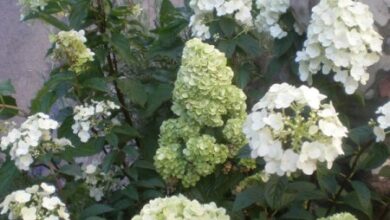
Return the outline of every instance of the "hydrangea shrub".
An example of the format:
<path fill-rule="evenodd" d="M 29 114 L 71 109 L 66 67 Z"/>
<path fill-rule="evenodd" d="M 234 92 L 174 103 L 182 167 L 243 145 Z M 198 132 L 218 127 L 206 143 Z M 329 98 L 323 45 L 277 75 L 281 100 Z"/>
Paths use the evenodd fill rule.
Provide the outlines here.
<path fill-rule="evenodd" d="M 376 30 L 372 14 L 366 4 L 350 0 L 320 0 L 313 6 L 307 28 L 302 22 L 294 0 L 191 0 L 176 8 L 169 0 L 159 0 L 157 16 L 141 6 L 142 1 L 106 0 L 20 0 L 23 21 L 35 20 L 50 26 L 52 47 L 46 56 L 55 61 L 47 79 L 27 110 L 18 106 L 11 80 L 0 81 L 0 219 L 46 220 L 73 219 L 353 219 L 390 219 L 388 191 L 390 150 L 388 144 L 389 110 L 388 97 L 380 97 L 378 86 L 385 73 L 369 74 L 369 67 L 381 57 L 383 40 Z"/>

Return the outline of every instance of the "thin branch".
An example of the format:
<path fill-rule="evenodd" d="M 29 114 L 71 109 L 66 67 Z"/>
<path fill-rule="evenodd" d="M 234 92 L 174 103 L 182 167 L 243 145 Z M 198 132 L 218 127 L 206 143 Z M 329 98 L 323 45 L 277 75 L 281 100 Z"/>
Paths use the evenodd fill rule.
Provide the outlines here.
<path fill-rule="evenodd" d="M 26 117 L 27 117 L 30 115 L 26 112 L 28 111 L 22 110 L 24 109 L 19 108 L 16 106 L 5 104 L 0 104 L 0 109 L 2 108 L 15 110 L 19 111 L 21 114 L 21 116 Z"/>

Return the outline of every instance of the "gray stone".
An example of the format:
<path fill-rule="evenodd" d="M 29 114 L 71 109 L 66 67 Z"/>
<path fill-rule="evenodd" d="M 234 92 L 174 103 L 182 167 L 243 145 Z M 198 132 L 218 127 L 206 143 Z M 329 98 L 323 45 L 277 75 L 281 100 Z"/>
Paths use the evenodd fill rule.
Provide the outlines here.
<path fill-rule="evenodd" d="M 20 12 L 17 4 L 17 0 L 0 0 L 0 12 L 2 19 L 0 23 L 0 80 L 4 80 L 11 79 L 16 89 L 16 98 L 19 106 L 24 109 L 27 109 L 30 104 L 30 100 L 35 96 L 36 92 L 42 85 L 49 71 L 50 66 L 45 60 L 45 54 L 50 45 L 48 38 L 49 31 L 45 28 L 43 24 L 37 22 L 28 24 L 20 22 Z"/>

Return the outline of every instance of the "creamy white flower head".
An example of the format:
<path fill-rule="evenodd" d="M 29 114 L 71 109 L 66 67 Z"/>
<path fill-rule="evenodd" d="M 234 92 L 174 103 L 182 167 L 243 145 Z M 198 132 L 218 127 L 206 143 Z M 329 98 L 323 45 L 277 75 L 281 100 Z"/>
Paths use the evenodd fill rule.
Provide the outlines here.
<path fill-rule="evenodd" d="M 356 1 L 348 0 L 339 1 L 331 0 L 322 0 L 313 9 L 312 18 L 307 31 L 307 39 L 304 43 L 304 47 L 302 51 L 297 52 L 296 62 L 299 62 L 299 72 L 301 81 L 312 81 L 312 76 L 320 72 L 326 75 L 331 72 L 335 72 L 334 81 L 342 83 L 347 94 L 353 94 L 361 84 L 365 85 L 369 79 L 369 75 L 367 71 L 368 67 L 379 61 L 382 49 L 382 38 L 375 30 L 373 16 L 367 5 Z"/>
<path fill-rule="evenodd" d="M 132 220 L 159 219 L 183 219 L 187 220 L 194 219 L 199 219 L 228 220 L 231 218 L 226 214 L 226 210 L 223 208 L 218 208 L 214 202 L 207 204 L 201 204 L 196 200 L 190 200 L 182 195 L 163 198 L 159 198 L 151 200 L 150 202 L 143 207 L 139 215 L 134 216 Z"/>
<path fill-rule="evenodd" d="M 266 161 L 265 172 L 271 174 L 277 174 L 281 176 L 290 174 L 300 170 L 305 174 L 310 175 L 316 170 L 318 162 L 326 162 L 329 169 L 338 155 L 343 154 L 342 146 L 342 138 L 346 136 L 347 130 L 340 121 L 337 113 L 332 104 L 322 103 L 326 96 L 320 93 L 317 89 L 304 86 L 298 88 L 285 83 L 281 84 L 274 84 L 259 102 L 255 104 L 244 125 L 243 130 L 249 141 L 249 145 L 252 151 L 251 154 L 252 158 L 261 157 Z"/>
<path fill-rule="evenodd" d="M 189 25 L 191 28 L 193 36 L 203 39 L 209 39 L 211 36 L 207 23 L 215 16 L 219 17 L 224 16 L 229 16 L 233 18 L 236 22 L 247 27 L 253 26 L 253 20 L 251 12 L 252 6 L 252 0 L 191 0 L 189 4 L 195 14 L 191 16 Z"/>
<path fill-rule="evenodd" d="M 255 20 L 255 25 L 259 32 L 263 32 L 268 33 L 274 38 L 281 39 L 287 36 L 287 32 L 280 26 L 279 21 L 281 16 L 286 13 L 290 6 L 290 0 L 256 0 L 256 6 L 259 12 Z"/>
<path fill-rule="evenodd" d="M 375 125 L 373 129 L 374 134 L 376 137 L 376 142 L 380 142 L 385 140 L 387 132 L 390 127 L 390 100 L 389 102 L 378 108 L 377 112 L 375 113 L 379 115 L 377 118 L 376 122 L 374 122 Z"/>
<path fill-rule="evenodd" d="M 28 117 L 20 126 L 20 128 L 11 130 L 7 135 L 1 138 L 1 150 L 4 151 L 10 148 L 9 152 L 11 159 L 15 161 L 15 165 L 21 170 L 29 170 L 30 166 L 34 161 L 37 156 L 50 152 L 54 153 L 64 149 L 65 145 L 59 145 L 56 138 L 53 137 L 54 130 L 58 128 L 59 124 L 54 120 L 50 119 L 48 115 L 41 113 L 36 114 Z M 66 142 L 71 145 L 69 140 L 62 138 L 60 142 Z"/>
<path fill-rule="evenodd" d="M 98 132 L 100 131 L 97 125 L 112 114 L 111 111 L 119 109 L 119 106 L 112 102 L 108 100 L 104 101 L 97 101 L 91 100 L 91 104 L 87 104 L 87 103 L 83 105 L 75 106 L 74 110 L 74 114 L 73 118 L 75 122 L 72 126 L 73 133 L 78 135 L 82 143 L 86 143 L 93 135 L 92 129 Z M 104 133 L 100 133 L 100 135 L 104 135 Z"/>
<path fill-rule="evenodd" d="M 66 209 L 65 205 L 58 197 L 54 196 L 55 188 L 43 182 L 40 186 L 36 185 L 25 189 L 16 191 L 6 196 L 4 200 L 0 205 L 0 207 L 2 210 L 0 214 L 4 214 L 9 213 L 9 216 L 13 217 L 9 219 L 36 220 L 42 219 L 55 220 L 53 219 L 62 220 L 69 220 L 70 218 L 69 214 Z"/>

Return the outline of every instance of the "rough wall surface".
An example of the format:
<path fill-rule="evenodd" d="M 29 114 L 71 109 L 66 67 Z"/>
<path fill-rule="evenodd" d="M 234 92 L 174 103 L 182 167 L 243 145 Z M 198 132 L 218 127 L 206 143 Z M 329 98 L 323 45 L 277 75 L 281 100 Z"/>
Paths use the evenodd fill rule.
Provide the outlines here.
<path fill-rule="evenodd" d="M 16 96 L 19 106 L 26 110 L 29 105 L 31 99 L 43 83 L 49 69 L 49 65 L 45 60 L 46 51 L 50 46 L 48 39 L 48 32 L 42 24 L 38 23 L 28 24 L 19 22 L 20 17 L 19 8 L 17 5 L 17 0 L 0 0 L 0 13 L 1 17 L 0 28 L 0 80 L 11 79 L 15 87 L 17 92 Z"/>

